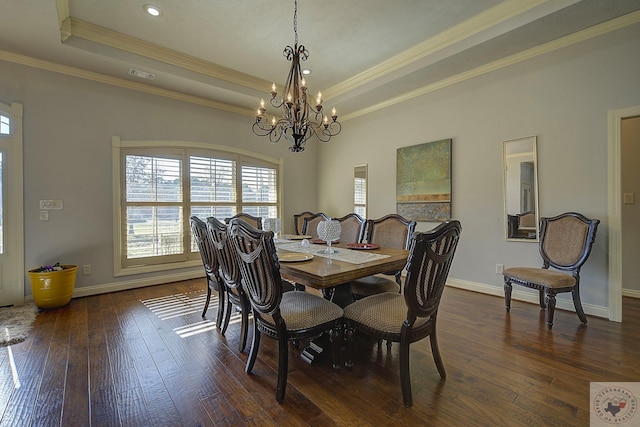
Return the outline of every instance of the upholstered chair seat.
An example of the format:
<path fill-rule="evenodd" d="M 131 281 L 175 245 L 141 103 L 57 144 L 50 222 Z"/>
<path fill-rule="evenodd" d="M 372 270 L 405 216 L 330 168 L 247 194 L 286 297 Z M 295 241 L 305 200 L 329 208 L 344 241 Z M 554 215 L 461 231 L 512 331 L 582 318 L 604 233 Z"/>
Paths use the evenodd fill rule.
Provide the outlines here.
<path fill-rule="evenodd" d="M 399 341 L 402 330 L 402 326 L 407 316 L 407 306 L 403 295 L 393 292 L 387 292 L 370 296 L 364 300 L 359 300 L 352 304 L 344 308 L 344 315 L 353 322 L 358 323 L 361 328 L 380 332 L 394 338 L 394 341 Z M 428 318 L 418 318 L 414 324 L 414 328 L 418 328 L 424 325 L 428 322 Z"/>
<path fill-rule="evenodd" d="M 565 273 L 540 268 L 518 267 L 504 269 L 503 274 L 510 276 L 512 279 L 529 283 L 543 287 L 560 289 L 573 287 L 577 280 L 572 276 Z"/>
<path fill-rule="evenodd" d="M 372 291 L 374 290 L 379 293 L 388 292 L 400 293 L 400 285 L 393 280 L 377 275 L 369 276 L 351 282 L 351 293 L 359 297 L 376 294 Z"/>
<path fill-rule="evenodd" d="M 306 330 L 321 324 L 330 324 L 341 318 L 343 314 L 342 309 L 338 306 L 323 298 L 319 298 L 315 295 L 305 292 L 296 291 L 292 292 L 283 292 L 280 304 L 280 313 L 287 327 L 288 331 L 292 332 Z M 275 329 L 275 322 L 273 318 L 270 314 L 259 315 L 264 321 L 270 323 Z"/>

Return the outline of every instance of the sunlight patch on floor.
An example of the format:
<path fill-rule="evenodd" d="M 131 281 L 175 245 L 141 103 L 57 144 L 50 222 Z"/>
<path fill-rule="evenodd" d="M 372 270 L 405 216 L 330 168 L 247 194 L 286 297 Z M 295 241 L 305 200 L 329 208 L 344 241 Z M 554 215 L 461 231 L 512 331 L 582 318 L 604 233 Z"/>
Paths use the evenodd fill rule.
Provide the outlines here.
<path fill-rule="evenodd" d="M 144 300 L 141 300 L 142 304 L 152 311 L 160 320 L 167 320 L 202 312 L 206 299 L 206 294 L 200 293 L 183 293 Z M 216 324 L 215 320 L 203 319 L 196 322 L 191 323 L 174 328 L 173 331 L 182 338 L 185 338 L 216 329 Z M 209 306 L 209 312 L 211 317 L 215 318 L 215 312 L 219 307 L 217 295 L 212 294 Z M 229 324 L 241 323 L 241 313 L 234 310 L 230 317 Z"/>
<path fill-rule="evenodd" d="M 201 312 L 204 306 L 206 299 L 206 294 L 200 293 L 192 295 L 182 293 L 145 300 L 140 301 L 162 320 L 165 320 L 191 314 Z M 218 305 L 218 297 L 212 294 L 209 309 L 217 309 Z"/>

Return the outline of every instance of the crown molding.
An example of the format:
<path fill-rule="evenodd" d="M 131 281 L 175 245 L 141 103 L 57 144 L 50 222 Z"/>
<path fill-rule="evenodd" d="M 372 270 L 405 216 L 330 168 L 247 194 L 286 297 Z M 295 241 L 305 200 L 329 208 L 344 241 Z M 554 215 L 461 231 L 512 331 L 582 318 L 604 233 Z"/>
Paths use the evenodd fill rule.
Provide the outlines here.
<path fill-rule="evenodd" d="M 225 67 L 170 49 L 93 24 L 72 17 L 68 17 L 62 21 L 62 28 L 69 28 L 70 36 L 62 41 L 67 41 L 71 36 L 161 62 L 234 84 L 260 91 L 264 91 L 264 87 L 271 87 L 271 82 Z M 62 33 L 61 28 L 61 37 L 65 37 Z"/>
<path fill-rule="evenodd" d="M 424 58 L 444 50 L 464 41 L 469 40 L 486 30 L 548 2 L 548 0 L 509 0 L 501 3 L 463 22 L 440 33 L 435 36 L 416 45 L 345 81 L 325 90 L 325 99 L 333 98 L 405 67 Z"/>
<path fill-rule="evenodd" d="M 160 88 L 141 83 L 119 78 L 60 64 L 2 50 L 0 50 L 0 60 L 27 66 L 96 82 L 154 95 L 198 105 L 250 116 L 254 116 L 256 111 L 216 101 L 175 91 Z"/>
<path fill-rule="evenodd" d="M 371 106 L 342 116 L 342 123 L 350 120 L 409 100 L 464 81 L 513 65 L 590 39 L 640 22 L 640 11 L 636 11 L 612 20 L 608 21 L 530 49 L 520 52 L 484 65 L 425 86 Z"/>

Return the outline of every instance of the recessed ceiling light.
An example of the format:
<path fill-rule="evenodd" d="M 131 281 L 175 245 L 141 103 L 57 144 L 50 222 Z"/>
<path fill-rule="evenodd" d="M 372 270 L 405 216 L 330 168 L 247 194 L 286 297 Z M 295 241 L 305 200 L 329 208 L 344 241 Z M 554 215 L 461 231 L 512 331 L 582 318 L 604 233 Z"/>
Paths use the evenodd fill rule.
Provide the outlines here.
<path fill-rule="evenodd" d="M 156 6 L 149 4 L 147 4 L 142 7 L 145 11 L 145 12 L 154 17 L 156 17 L 160 16 L 162 12 L 160 8 Z"/>
<path fill-rule="evenodd" d="M 309 69 L 304 69 L 303 71 L 302 69 L 302 74 L 307 75 L 311 74 L 311 70 Z"/>

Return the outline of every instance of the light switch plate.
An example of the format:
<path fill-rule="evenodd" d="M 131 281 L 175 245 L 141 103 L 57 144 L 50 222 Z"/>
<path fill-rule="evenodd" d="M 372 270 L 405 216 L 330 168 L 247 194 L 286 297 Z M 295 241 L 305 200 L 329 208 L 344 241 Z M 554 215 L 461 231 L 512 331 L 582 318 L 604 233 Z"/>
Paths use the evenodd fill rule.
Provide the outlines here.
<path fill-rule="evenodd" d="M 626 204 L 633 204 L 635 203 L 634 198 L 634 193 L 624 193 L 623 198 L 623 203 Z"/>
<path fill-rule="evenodd" d="M 47 210 L 44 210 L 40 211 L 40 220 L 43 221 L 48 221 L 49 217 L 49 212 Z"/>

